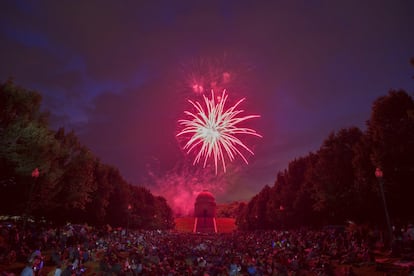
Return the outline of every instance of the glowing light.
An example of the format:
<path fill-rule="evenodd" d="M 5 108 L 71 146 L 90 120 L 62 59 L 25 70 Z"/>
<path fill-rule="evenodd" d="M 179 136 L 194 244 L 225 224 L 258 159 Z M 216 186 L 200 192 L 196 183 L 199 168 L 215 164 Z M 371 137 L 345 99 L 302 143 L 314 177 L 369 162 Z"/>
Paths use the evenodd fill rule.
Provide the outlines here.
<path fill-rule="evenodd" d="M 203 94 L 208 94 L 213 89 L 215 92 L 220 91 L 219 95 L 223 89 L 238 91 L 238 93 L 244 94 L 244 92 L 247 92 L 250 84 L 247 80 L 255 77 L 250 75 L 253 71 L 253 66 L 234 53 L 223 53 L 222 55 L 206 56 L 202 56 L 186 61 L 181 64 L 181 69 L 182 77 L 179 83 L 183 93 L 188 94 L 185 96 L 192 95 L 200 96 Z"/>
<path fill-rule="evenodd" d="M 261 117 L 257 115 L 240 116 L 245 111 L 236 109 L 245 99 L 239 100 L 236 104 L 225 110 L 225 106 L 228 96 L 225 89 L 221 96 L 216 99 L 212 90 L 210 99 L 203 95 L 205 106 L 202 106 L 199 102 L 189 101 L 196 110 L 195 114 L 186 110 L 185 113 L 190 119 L 179 120 L 179 124 L 184 127 L 182 131 L 177 134 L 177 136 L 190 136 L 184 147 L 187 153 L 198 150 L 192 165 L 198 164 L 203 157 L 204 159 L 204 168 L 206 166 L 208 159 L 213 158 L 216 172 L 217 173 L 218 162 L 221 161 L 224 172 L 226 172 L 226 156 L 229 161 L 233 161 L 237 155 L 241 157 L 247 165 L 249 163 L 240 149 L 244 149 L 253 155 L 253 151 L 244 144 L 237 136 L 240 135 L 251 135 L 261 137 L 255 130 L 243 127 L 239 127 L 240 123 L 250 119 Z"/>
<path fill-rule="evenodd" d="M 40 174 L 39 169 L 37 168 L 35 168 L 32 172 L 31 174 L 33 178 L 38 178 Z"/>
<path fill-rule="evenodd" d="M 192 85 L 192 89 L 195 93 L 202 94 L 204 91 L 204 89 L 202 85 L 197 83 L 195 83 Z"/>

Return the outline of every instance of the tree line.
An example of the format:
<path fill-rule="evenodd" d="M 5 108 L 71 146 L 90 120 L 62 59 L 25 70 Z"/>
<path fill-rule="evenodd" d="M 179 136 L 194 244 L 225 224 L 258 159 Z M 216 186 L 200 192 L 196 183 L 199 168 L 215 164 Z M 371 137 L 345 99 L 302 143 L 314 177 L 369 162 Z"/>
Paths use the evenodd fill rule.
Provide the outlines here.
<path fill-rule="evenodd" d="M 163 197 L 155 196 L 146 188 L 128 183 L 121 175 L 117 168 L 103 163 L 85 146 L 81 144 L 78 138 L 73 131 L 67 132 L 63 127 L 55 131 L 51 129 L 48 120 L 48 114 L 40 110 L 42 98 L 40 94 L 15 85 L 11 79 L 0 85 L 0 214 L 40 218 L 59 223 L 71 222 L 76 223 L 82 223 L 87 222 L 92 225 L 105 225 L 150 229 L 167 229 L 173 226 L 173 220 L 172 211 Z"/>
<path fill-rule="evenodd" d="M 386 223 L 384 208 L 381 195 L 380 184 L 382 184 L 388 212 L 393 225 L 414 222 L 414 215 L 412 205 L 414 190 L 414 100 L 405 90 L 394 90 L 374 101 L 370 116 L 366 123 L 365 132 L 356 127 L 344 128 L 330 134 L 316 152 L 311 152 L 290 162 L 285 170 L 278 173 L 273 187 L 266 186 L 247 203 L 241 206 L 237 222 L 240 229 L 261 229 L 290 228 L 306 226 L 315 226 L 345 224 L 350 221 L 357 223 L 366 223 L 385 227 Z M 379 179 L 374 175 L 377 167 L 383 172 L 383 178 Z"/>
<path fill-rule="evenodd" d="M 332 224 L 343 224 L 348 221 L 385 225 L 383 204 L 381 197 L 380 180 L 382 184 L 387 208 L 393 223 L 414 222 L 414 215 L 410 206 L 414 192 L 414 100 L 405 90 L 394 90 L 374 101 L 364 132 L 356 127 L 344 128 L 330 134 L 316 152 L 311 152 L 290 162 L 285 170 L 278 172 L 273 186 L 266 186 L 247 203 L 239 203 L 219 209 L 236 219 L 239 229 L 246 230 L 291 228 Z M 18 86 L 9 80 L 0 85 L 0 214 L 33 216 L 61 223 L 68 221 L 97 225 L 128 226 L 132 228 L 161 229 L 172 228 L 174 224 L 172 211 L 163 197 L 155 196 L 146 188 L 126 183 L 117 168 L 103 163 L 86 147 L 82 145 L 73 131 L 67 132 L 62 128 L 55 131 L 49 127 L 48 114 L 40 111 L 41 95 Z M 383 171 L 383 178 L 378 180 L 374 173 L 377 167 Z M 39 174 L 32 174 L 37 167 Z"/>

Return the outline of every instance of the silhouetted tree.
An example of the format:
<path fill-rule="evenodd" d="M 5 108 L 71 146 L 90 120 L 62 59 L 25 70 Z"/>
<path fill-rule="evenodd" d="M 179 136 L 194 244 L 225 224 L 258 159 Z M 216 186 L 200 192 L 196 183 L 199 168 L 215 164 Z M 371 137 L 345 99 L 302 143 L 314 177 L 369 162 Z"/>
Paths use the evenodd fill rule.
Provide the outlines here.
<path fill-rule="evenodd" d="M 128 208 L 129 203 L 135 202 L 135 216 L 138 222 L 136 227 L 165 229 L 173 226 L 172 212 L 163 197 L 154 197 L 149 190 L 128 184 L 122 177 L 117 169 L 101 163 L 88 148 L 81 144 L 78 138 L 73 131 L 66 133 L 62 127 L 57 132 L 50 130 L 47 119 L 47 113 L 40 112 L 41 96 L 37 92 L 29 91 L 14 85 L 13 81 L 10 80 L 0 85 L 0 212 L 4 214 L 22 214 L 24 210 L 30 210 L 32 215 L 47 218 L 59 223 L 68 221 L 102 225 L 108 223 L 114 226 L 126 226 L 131 212 Z M 40 175 L 35 179 L 30 175 L 35 168 L 40 169 Z"/>
<path fill-rule="evenodd" d="M 368 135 L 364 133 L 359 142 L 354 147 L 354 156 L 352 162 L 354 170 L 355 179 L 352 187 L 354 196 L 353 198 L 354 204 L 354 220 L 360 223 L 365 222 L 378 223 L 379 221 L 383 221 L 383 213 L 378 211 L 382 209 L 378 187 L 378 183 L 374 175 L 375 167 L 371 159 L 371 146 Z"/>
<path fill-rule="evenodd" d="M 296 191 L 296 193 L 292 203 L 288 204 L 288 208 L 292 208 L 289 220 L 291 221 L 292 225 L 296 227 L 301 226 L 308 226 L 313 225 L 316 220 L 315 213 L 312 208 L 315 203 L 312 198 L 312 194 L 313 188 L 310 181 L 308 180 L 313 164 L 317 164 L 318 157 L 315 153 L 310 153 L 306 156 L 296 160 L 293 164 L 289 164 L 289 173 L 291 169 L 292 172 L 289 180 L 293 182 L 292 186 L 296 188 L 290 190 Z"/>
<path fill-rule="evenodd" d="M 94 176 L 97 187 L 96 191 L 92 195 L 91 201 L 86 206 L 85 214 L 92 225 L 93 224 L 98 225 L 102 225 L 106 222 L 105 219 L 107 214 L 107 210 L 109 203 L 110 196 L 113 192 L 114 188 L 112 184 L 114 179 L 118 179 L 119 175 L 117 170 L 109 165 L 103 164 L 96 160 L 95 165 Z"/>
<path fill-rule="evenodd" d="M 128 211 L 128 206 L 131 199 L 131 195 L 129 185 L 122 177 L 116 168 L 111 178 L 112 191 L 110 195 L 109 195 L 105 221 L 112 226 L 119 227 L 119 226 L 124 227 L 127 225 Z"/>
<path fill-rule="evenodd" d="M 315 200 L 314 206 L 314 210 L 319 212 L 320 216 L 325 218 L 325 223 L 336 223 L 343 224 L 346 220 L 351 218 L 352 214 L 348 211 L 353 210 L 353 199 L 352 188 L 354 181 L 354 173 L 352 164 L 353 156 L 353 147 L 359 140 L 362 134 L 360 130 L 356 128 L 341 129 L 337 134 L 333 133 L 325 140 L 322 146 L 317 152 L 318 158 L 317 162 L 312 170 L 311 181 L 314 188 L 313 196 Z"/>
<path fill-rule="evenodd" d="M 374 102 L 370 119 L 367 123 L 368 127 L 367 131 L 371 147 L 371 159 L 373 164 L 383 170 L 385 182 L 385 191 L 389 204 L 391 216 L 395 218 L 399 217 L 405 219 L 413 217 L 411 209 L 407 208 L 407 204 L 412 201 L 412 196 L 414 189 L 412 182 L 414 178 L 414 119 L 411 115 L 414 111 L 414 100 L 404 91 L 392 91 L 386 96 L 381 97 Z"/>
<path fill-rule="evenodd" d="M 33 208 L 31 195 L 33 190 L 42 183 L 52 181 L 51 175 L 47 174 L 51 167 L 51 163 L 49 157 L 51 151 L 59 146 L 54 137 L 53 132 L 48 129 L 47 118 L 47 114 L 40 112 L 41 95 L 36 92 L 26 90 L 17 86 L 10 80 L 0 86 L 0 182 L 8 184 L 0 187 L 0 198 L 1 210 L 8 213 L 16 214 L 20 214 L 28 203 Z M 35 168 L 39 168 L 40 172 L 40 176 L 36 181 L 31 178 L 31 173 Z"/>

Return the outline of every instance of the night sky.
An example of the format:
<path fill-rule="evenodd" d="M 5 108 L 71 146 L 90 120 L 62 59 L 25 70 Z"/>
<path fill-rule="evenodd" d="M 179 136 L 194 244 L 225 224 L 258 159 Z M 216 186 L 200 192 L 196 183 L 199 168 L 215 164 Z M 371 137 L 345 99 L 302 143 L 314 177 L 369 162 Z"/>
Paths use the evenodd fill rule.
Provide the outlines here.
<path fill-rule="evenodd" d="M 166 178 L 167 172 L 170 178 L 188 178 L 191 173 L 177 170 L 177 164 L 181 164 L 186 158 L 176 139 L 178 120 L 184 116 L 184 110 L 191 109 L 187 99 L 199 99 L 191 89 L 194 82 L 201 83 L 206 90 L 226 88 L 232 101 L 246 97 L 240 108 L 247 114 L 260 114 L 261 118 L 249 120 L 248 126 L 258 131 L 264 138 L 246 138 L 246 144 L 253 149 L 255 155 L 246 154 L 249 164 L 237 161 L 226 176 L 221 177 L 221 184 L 207 187 L 217 194 L 218 202 L 249 199 L 267 185 L 272 186 L 279 171 L 286 169 L 289 161 L 317 150 L 330 132 L 356 125 L 365 130 L 365 123 L 369 118 L 373 101 L 393 89 L 405 89 L 409 94 L 413 92 L 413 69 L 408 61 L 414 56 L 414 1 L 183 1 L 2 1 L 0 12 L 0 79 L 3 83 L 11 75 L 17 84 L 43 95 L 43 108 L 51 113 L 52 128 L 65 127 L 66 131 L 73 129 L 82 142 L 103 162 L 117 167 L 126 180 L 132 183 L 152 187 L 148 175 L 149 170 L 157 175 L 158 181 Z M 204 187 L 190 184 L 187 189 L 199 190 Z M 166 185 L 162 192 L 168 193 Z"/>

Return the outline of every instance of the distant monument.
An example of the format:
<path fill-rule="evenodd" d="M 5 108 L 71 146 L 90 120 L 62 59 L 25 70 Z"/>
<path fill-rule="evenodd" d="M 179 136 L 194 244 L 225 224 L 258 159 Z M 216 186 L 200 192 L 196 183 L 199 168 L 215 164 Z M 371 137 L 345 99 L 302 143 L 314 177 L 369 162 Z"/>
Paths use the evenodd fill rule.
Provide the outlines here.
<path fill-rule="evenodd" d="M 216 216 L 216 204 L 215 199 L 212 193 L 211 193 L 206 190 L 201 191 L 197 197 L 196 196 L 194 211 L 195 217 L 201 218 L 205 218 L 206 217 L 211 218 Z"/>
<path fill-rule="evenodd" d="M 209 192 L 207 190 L 203 190 L 196 198 L 194 208 L 195 223 L 194 228 L 194 232 L 201 232 L 206 233 L 213 232 L 217 233 L 217 227 L 215 218 L 216 214 L 216 204 L 214 196 Z"/>
<path fill-rule="evenodd" d="M 194 208 L 194 216 L 188 217 L 179 217 L 175 218 L 175 229 L 181 232 L 204 233 L 231 233 L 237 229 L 235 222 L 235 218 L 216 218 L 217 207 L 216 203 L 215 198 L 212 193 L 206 190 L 201 191 L 195 199 Z"/>

